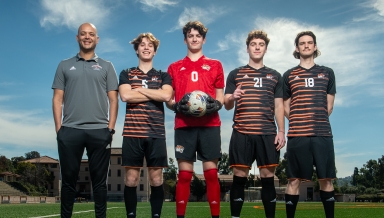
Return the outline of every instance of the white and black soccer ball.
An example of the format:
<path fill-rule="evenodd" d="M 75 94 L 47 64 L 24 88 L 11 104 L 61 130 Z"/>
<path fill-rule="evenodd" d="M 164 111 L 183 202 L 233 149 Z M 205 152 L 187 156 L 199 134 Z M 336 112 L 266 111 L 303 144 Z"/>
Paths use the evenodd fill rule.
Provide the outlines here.
<path fill-rule="evenodd" d="M 206 107 L 208 95 L 204 92 L 202 91 L 196 90 L 190 93 L 188 104 L 189 108 L 189 111 L 192 116 L 199 117 L 203 116 L 206 112 Z"/>

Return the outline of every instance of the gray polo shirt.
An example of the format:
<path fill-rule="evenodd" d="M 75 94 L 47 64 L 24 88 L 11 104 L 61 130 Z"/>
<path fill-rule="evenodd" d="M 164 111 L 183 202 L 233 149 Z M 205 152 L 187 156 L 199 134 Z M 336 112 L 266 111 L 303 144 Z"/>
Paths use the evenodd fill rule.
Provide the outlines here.
<path fill-rule="evenodd" d="M 55 77 L 53 82 L 52 89 L 59 89 L 64 91 L 64 105 L 62 126 L 83 129 L 95 129 L 106 128 L 109 122 L 108 115 L 109 106 L 107 92 L 115 90 L 118 90 L 118 83 L 115 70 L 111 62 L 101 59 L 96 55 L 90 60 L 85 60 L 78 54 L 74 57 L 61 61 L 57 69 Z"/>

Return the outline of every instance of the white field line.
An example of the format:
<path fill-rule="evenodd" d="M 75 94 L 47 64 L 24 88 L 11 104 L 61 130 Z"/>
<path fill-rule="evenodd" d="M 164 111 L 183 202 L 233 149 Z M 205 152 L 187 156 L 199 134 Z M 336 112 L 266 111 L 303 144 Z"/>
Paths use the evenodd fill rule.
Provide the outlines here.
<path fill-rule="evenodd" d="M 32 218 L 41 218 L 56 217 L 60 217 L 60 214 L 53 214 L 51 215 L 40 216 L 34 217 L 29 217 Z M 87 211 L 83 211 L 73 212 L 73 214 L 77 214 L 84 213 L 94 212 L 94 210 L 85 210 Z M 117 209 L 124 208 L 126 207 L 109 207 L 111 208 L 107 208 L 107 210 L 112 209 Z M 210 207 L 208 206 L 187 206 L 190 207 Z M 136 207 L 139 208 L 146 208 L 151 207 L 149 206 L 147 207 Z M 165 207 L 175 207 L 173 206 L 162 206 Z"/>

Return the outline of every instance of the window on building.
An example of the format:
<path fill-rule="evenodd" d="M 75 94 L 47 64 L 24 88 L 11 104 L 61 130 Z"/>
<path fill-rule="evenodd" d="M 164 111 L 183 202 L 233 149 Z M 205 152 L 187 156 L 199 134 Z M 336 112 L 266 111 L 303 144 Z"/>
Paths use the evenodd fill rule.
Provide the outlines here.
<path fill-rule="evenodd" d="M 117 184 L 117 191 L 121 191 L 121 184 Z"/>
<path fill-rule="evenodd" d="M 122 158 L 118 157 L 117 162 L 117 164 L 121 164 L 121 159 Z"/>
<path fill-rule="evenodd" d="M 144 170 L 141 170 L 140 175 L 140 177 L 144 177 Z"/>
<path fill-rule="evenodd" d="M 111 177 L 111 170 L 109 168 L 108 177 Z"/>
<path fill-rule="evenodd" d="M 117 176 L 120 177 L 121 177 L 121 170 L 119 168 L 117 171 Z"/>
<path fill-rule="evenodd" d="M 88 171 L 88 167 L 85 167 L 85 171 Z"/>
<path fill-rule="evenodd" d="M 50 167 L 53 168 L 57 168 L 57 164 L 50 164 Z"/>
<path fill-rule="evenodd" d="M 88 181 L 89 177 L 88 179 L 88 176 L 85 176 L 85 180 Z"/>
<path fill-rule="evenodd" d="M 111 184 L 108 184 L 108 191 L 111 191 Z"/>

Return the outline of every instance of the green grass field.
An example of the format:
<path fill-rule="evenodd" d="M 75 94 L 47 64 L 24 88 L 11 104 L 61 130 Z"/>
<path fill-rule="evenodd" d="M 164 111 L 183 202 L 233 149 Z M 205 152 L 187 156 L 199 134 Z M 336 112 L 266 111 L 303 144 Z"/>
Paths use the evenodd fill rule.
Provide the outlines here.
<path fill-rule="evenodd" d="M 60 204 L 0 204 L 0 218 L 53 217 L 59 217 Z M 359 203 L 336 203 L 335 213 L 335 217 L 339 218 L 343 217 L 380 218 L 384 217 L 384 203 Z M 298 205 L 296 213 L 296 217 L 300 218 L 301 217 L 325 217 L 323 210 L 322 204 L 318 202 L 315 203 L 301 202 Z M 209 218 L 210 216 L 208 204 L 207 202 L 190 202 L 188 204 L 186 218 Z M 241 217 L 264 217 L 263 207 L 261 203 L 250 203 L 246 202 L 243 207 Z M 75 203 L 74 210 L 73 218 L 83 218 L 94 217 L 93 203 Z M 124 205 L 123 203 L 108 203 L 107 218 L 113 218 L 126 217 Z M 146 218 L 150 217 L 150 207 L 149 203 L 138 203 L 137 218 Z M 175 217 L 175 202 L 165 202 L 163 206 L 162 217 Z M 276 217 L 285 217 L 285 205 L 282 201 L 277 203 Z M 221 202 L 221 217 L 230 217 L 229 203 L 225 203 Z"/>

